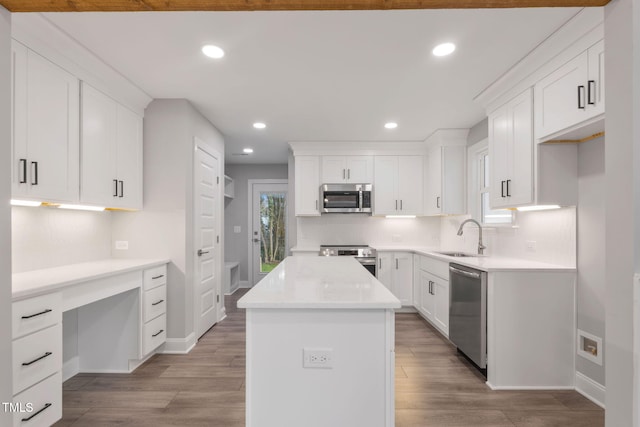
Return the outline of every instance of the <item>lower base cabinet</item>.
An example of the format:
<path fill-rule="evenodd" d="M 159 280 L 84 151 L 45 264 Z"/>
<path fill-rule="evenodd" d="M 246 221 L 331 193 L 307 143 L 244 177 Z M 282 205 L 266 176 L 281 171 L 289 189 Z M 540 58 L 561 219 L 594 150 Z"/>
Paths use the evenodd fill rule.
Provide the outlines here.
<path fill-rule="evenodd" d="M 379 252 L 378 257 L 377 278 L 382 283 L 401 301 L 402 306 L 409 306 L 413 305 L 413 255 L 409 252 Z"/>
<path fill-rule="evenodd" d="M 426 271 L 420 269 L 420 291 L 421 295 L 419 307 L 416 307 L 423 316 L 446 336 L 448 337 L 449 331 L 449 304 L 450 300 L 449 289 L 449 281 L 445 280 Z"/>

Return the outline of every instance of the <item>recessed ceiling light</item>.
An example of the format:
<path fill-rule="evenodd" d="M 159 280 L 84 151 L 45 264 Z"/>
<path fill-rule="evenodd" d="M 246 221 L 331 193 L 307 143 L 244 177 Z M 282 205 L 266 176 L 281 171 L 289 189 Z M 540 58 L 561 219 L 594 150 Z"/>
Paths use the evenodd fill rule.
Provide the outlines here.
<path fill-rule="evenodd" d="M 436 46 L 432 51 L 433 55 L 438 56 L 446 56 L 454 52 L 456 48 L 455 44 L 451 43 L 443 43 L 441 44 Z"/>
<path fill-rule="evenodd" d="M 218 59 L 223 57 L 225 53 L 224 52 L 220 47 L 213 45 L 206 45 L 202 47 L 202 51 L 204 55 L 209 56 L 207 57 Z"/>
<path fill-rule="evenodd" d="M 266 128 L 266 124 L 261 122 L 257 122 L 253 124 L 253 127 L 257 129 L 262 129 Z"/>
<path fill-rule="evenodd" d="M 398 127 L 398 124 L 394 122 L 389 122 L 384 125 L 384 127 L 387 129 L 394 129 Z"/>
<path fill-rule="evenodd" d="M 249 154 L 253 153 L 254 150 L 251 148 L 244 148 L 243 151 L 244 153 Z"/>

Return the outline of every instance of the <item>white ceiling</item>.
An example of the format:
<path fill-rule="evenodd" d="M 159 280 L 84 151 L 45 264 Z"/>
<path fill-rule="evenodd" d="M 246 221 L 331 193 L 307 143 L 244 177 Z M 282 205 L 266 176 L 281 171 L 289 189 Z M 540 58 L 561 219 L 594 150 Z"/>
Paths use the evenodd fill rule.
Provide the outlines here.
<path fill-rule="evenodd" d="M 303 12 L 59 13 L 45 16 L 154 98 L 186 98 L 226 136 L 226 163 L 286 163 L 288 141 L 421 141 L 438 128 L 467 128 L 483 119 L 485 113 L 472 99 L 578 11 L 574 8 L 529 9 Z M 438 58 L 431 55 L 431 48 L 444 41 L 454 41 L 458 48 L 450 57 Z M 208 43 L 222 47 L 227 53 L 222 60 L 205 58 L 199 48 Z M 252 156 L 234 156 L 245 146 L 256 150 Z M 262 131 L 251 127 L 254 121 L 264 121 L 268 127 Z M 400 125 L 394 130 L 383 129 L 385 121 L 395 121 Z"/>

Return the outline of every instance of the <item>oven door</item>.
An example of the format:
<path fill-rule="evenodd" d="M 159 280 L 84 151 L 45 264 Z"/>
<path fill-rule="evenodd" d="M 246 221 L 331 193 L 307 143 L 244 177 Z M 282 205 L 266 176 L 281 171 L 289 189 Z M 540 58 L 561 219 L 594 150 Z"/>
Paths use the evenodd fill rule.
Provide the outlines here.
<path fill-rule="evenodd" d="M 376 258 L 372 257 L 363 257 L 361 258 L 356 258 L 360 264 L 374 276 L 378 276 L 376 274 L 376 268 L 377 264 L 376 262 Z"/>

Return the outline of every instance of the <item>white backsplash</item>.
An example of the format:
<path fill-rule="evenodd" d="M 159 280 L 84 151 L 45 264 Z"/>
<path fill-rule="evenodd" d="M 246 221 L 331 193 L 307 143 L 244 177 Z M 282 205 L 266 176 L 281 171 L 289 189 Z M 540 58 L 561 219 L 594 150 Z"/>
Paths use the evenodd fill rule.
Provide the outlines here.
<path fill-rule="evenodd" d="M 524 212 L 516 212 L 516 227 L 483 228 L 483 238 L 484 244 L 487 248 L 484 254 L 517 258 L 549 263 L 576 266 L 576 212 L 574 206 L 555 210 Z M 441 250 L 447 250 L 473 252 L 477 252 L 478 236 L 478 228 L 473 224 L 465 225 L 463 236 L 457 236 L 457 231 L 461 222 L 470 217 L 466 216 L 449 216 L 441 218 Z"/>
<path fill-rule="evenodd" d="M 44 207 L 14 207 L 12 209 L 12 271 L 15 273 L 107 258 L 111 257 L 111 212 L 97 212 L 66 210 Z"/>
<path fill-rule="evenodd" d="M 356 214 L 331 214 L 318 217 L 297 217 L 297 247 L 314 247 L 324 244 L 362 244 L 386 246 L 399 246 L 406 245 L 428 247 L 438 247 L 440 236 L 440 218 L 389 218 L 368 216 Z"/>

